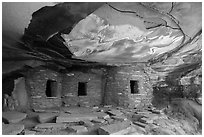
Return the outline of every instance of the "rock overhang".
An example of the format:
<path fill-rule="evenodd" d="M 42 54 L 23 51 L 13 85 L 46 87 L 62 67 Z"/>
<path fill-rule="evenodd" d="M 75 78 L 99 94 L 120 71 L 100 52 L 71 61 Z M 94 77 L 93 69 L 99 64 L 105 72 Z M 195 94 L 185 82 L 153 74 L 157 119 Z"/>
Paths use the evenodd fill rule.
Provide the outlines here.
<path fill-rule="evenodd" d="M 106 4 L 102 6 L 96 10 L 84 19 L 83 19 L 76 24 L 70 33 L 61 35 L 65 40 L 65 44 L 73 54 L 73 58 L 83 59 L 89 61 L 103 62 L 110 63 L 120 63 L 143 62 L 147 62 L 151 59 L 157 56 L 172 50 L 179 46 L 183 42 L 185 37 L 180 29 L 165 25 L 161 20 L 163 21 L 163 19 L 157 17 L 155 12 L 152 16 L 148 11 L 143 15 L 138 15 L 135 10 L 142 9 L 136 2 L 137 7 L 135 9 L 131 9 L 131 11 L 121 11 L 112 7 L 112 5 Z M 120 10 L 127 6 L 131 7 L 131 4 L 115 3 L 117 8 L 119 4 Z M 147 26 L 146 22 L 152 22 L 153 25 Z M 171 24 L 173 23 L 169 21 L 165 21 Z M 159 20 L 157 23 L 156 19 Z M 159 15 L 162 14 L 158 12 Z"/>

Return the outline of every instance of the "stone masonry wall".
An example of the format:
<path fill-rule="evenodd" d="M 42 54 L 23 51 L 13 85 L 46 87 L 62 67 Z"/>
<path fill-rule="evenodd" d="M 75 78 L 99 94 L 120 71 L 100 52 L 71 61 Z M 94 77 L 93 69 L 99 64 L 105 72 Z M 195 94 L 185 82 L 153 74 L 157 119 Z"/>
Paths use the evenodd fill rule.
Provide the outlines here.
<path fill-rule="evenodd" d="M 29 72 L 26 79 L 26 84 L 29 90 L 30 100 L 31 108 L 48 108 L 57 107 L 61 106 L 61 90 L 62 84 L 61 86 L 62 79 L 62 75 L 54 71 L 48 69 L 42 68 L 38 68 Z M 57 82 L 57 97 L 47 97 L 45 92 L 46 90 L 46 86 L 47 80 L 53 80 Z"/>
<path fill-rule="evenodd" d="M 75 71 L 68 73 L 63 76 L 62 91 L 63 102 L 65 106 L 87 106 L 85 107 L 92 106 L 96 106 L 101 104 L 102 102 L 103 93 L 102 82 L 102 72 L 99 70 L 95 70 L 91 69 L 86 72 Z M 85 96 L 78 96 L 78 82 L 87 82 L 87 95 Z"/>
<path fill-rule="evenodd" d="M 107 73 L 105 98 L 105 104 L 110 105 L 120 106 L 127 107 L 132 107 L 130 108 L 137 107 L 142 107 L 147 106 L 151 104 L 152 96 L 152 87 L 151 85 L 148 77 L 139 67 L 135 66 L 124 66 L 122 67 L 116 67 L 108 69 Z M 138 81 L 138 85 L 139 93 L 137 94 L 131 94 L 130 84 L 130 80 L 134 80 Z"/>

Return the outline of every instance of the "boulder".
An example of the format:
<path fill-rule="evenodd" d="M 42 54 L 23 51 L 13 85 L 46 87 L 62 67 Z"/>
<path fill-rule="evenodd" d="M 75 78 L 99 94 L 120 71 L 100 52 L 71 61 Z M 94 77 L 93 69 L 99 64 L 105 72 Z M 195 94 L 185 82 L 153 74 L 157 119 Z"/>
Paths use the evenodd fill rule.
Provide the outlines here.
<path fill-rule="evenodd" d="M 56 120 L 54 119 L 59 115 L 56 113 L 39 113 L 38 116 L 38 121 L 41 123 L 48 123 L 54 121 L 52 120 Z"/>
<path fill-rule="evenodd" d="M 27 114 L 15 111 L 6 111 L 8 112 L 3 112 L 2 115 L 3 119 L 9 122 L 10 123 L 17 123 L 21 121 L 27 117 Z"/>
<path fill-rule="evenodd" d="M 112 124 L 103 126 L 98 129 L 99 136 L 100 135 L 122 135 L 127 133 L 128 131 L 129 133 L 129 127 L 131 126 L 131 122 L 129 121 L 125 121 L 123 122 L 119 122 Z"/>
<path fill-rule="evenodd" d="M 24 125 L 20 124 L 3 124 L 2 127 L 2 134 L 5 135 L 16 135 L 20 133 L 24 130 Z"/>

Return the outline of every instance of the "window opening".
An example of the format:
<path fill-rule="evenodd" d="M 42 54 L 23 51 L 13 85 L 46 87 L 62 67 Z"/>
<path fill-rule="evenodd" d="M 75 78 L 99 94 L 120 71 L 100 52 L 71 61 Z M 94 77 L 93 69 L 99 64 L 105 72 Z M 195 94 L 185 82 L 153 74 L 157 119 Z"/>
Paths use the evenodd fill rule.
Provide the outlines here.
<path fill-rule="evenodd" d="M 79 82 L 78 85 L 78 96 L 86 96 L 87 94 L 87 82 Z"/>
<path fill-rule="evenodd" d="M 131 94 L 138 94 L 139 92 L 138 85 L 138 81 L 132 80 L 130 80 L 130 84 Z"/>

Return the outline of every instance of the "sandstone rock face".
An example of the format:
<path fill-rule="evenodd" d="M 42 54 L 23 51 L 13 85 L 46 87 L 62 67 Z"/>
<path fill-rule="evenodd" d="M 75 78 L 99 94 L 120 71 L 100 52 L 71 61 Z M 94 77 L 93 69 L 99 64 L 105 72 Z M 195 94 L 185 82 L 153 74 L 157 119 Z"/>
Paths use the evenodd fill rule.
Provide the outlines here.
<path fill-rule="evenodd" d="M 2 134 L 5 135 L 16 135 L 22 132 L 24 128 L 24 125 L 18 124 L 3 124 L 2 127 Z"/>
<path fill-rule="evenodd" d="M 17 123 L 21 121 L 27 117 L 27 114 L 15 111 L 6 111 L 8 112 L 3 112 L 2 115 L 3 119 L 4 119 L 10 123 Z"/>

